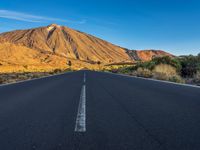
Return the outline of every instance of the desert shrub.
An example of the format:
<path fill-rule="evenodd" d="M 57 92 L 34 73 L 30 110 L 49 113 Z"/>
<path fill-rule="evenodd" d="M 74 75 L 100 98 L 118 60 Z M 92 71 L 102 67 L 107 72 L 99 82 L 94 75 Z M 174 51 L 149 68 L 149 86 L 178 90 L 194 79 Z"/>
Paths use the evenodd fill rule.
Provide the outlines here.
<path fill-rule="evenodd" d="M 169 76 L 165 73 L 161 72 L 153 72 L 153 77 L 154 79 L 163 80 L 169 80 Z"/>
<path fill-rule="evenodd" d="M 0 84 L 4 83 L 4 80 L 1 76 L 0 79 Z"/>
<path fill-rule="evenodd" d="M 132 67 L 121 67 L 123 68 L 119 68 L 118 71 L 119 73 L 128 74 L 132 72 L 132 68 L 131 70 Z"/>
<path fill-rule="evenodd" d="M 184 77 L 193 77 L 197 72 L 196 68 L 191 66 L 185 66 L 187 67 L 183 67 L 181 70 L 181 75 Z"/>
<path fill-rule="evenodd" d="M 169 77 L 169 81 L 179 83 L 185 83 L 185 81 L 180 77 L 182 76 L 177 75 L 173 75 L 175 76 Z"/>
<path fill-rule="evenodd" d="M 127 74 L 129 74 L 129 75 L 133 76 L 137 76 L 137 71 L 133 71 Z"/>
<path fill-rule="evenodd" d="M 114 73 L 118 73 L 118 69 L 112 69 L 111 72 Z"/>
<path fill-rule="evenodd" d="M 181 78 L 182 77 L 178 75 L 176 68 L 170 65 L 165 64 L 161 64 L 156 66 L 155 67 L 153 71 L 153 78 L 160 80 L 164 80 L 174 82 L 181 83 L 185 83 L 185 81 Z"/>
<path fill-rule="evenodd" d="M 154 61 L 149 61 L 147 62 L 139 62 L 134 66 L 130 69 L 133 70 L 137 70 L 139 68 L 144 68 L 150 70 L 152 70 L 155 66 L 156 65 Z"/>
<path fill-rule="evenodd" d="M 33 73 L 32 78 L 38 78 L 42 76 L 38 74 L 34 74 Z"/>
<path fill-rule="evenodd" d="M 28 78 L 29 77 L 25 74 L 19 74 L 18 77 L 19 80 L 24 80 Z"/>
<path fill-rule="evenodd" d="M 167 56 L 163 57 L 157 57 L 152 60 L 154 62 L 155 66 L 159 65 L 160 64 L 164 64 L 172 66 L 175 68 L 176 68 L 176 70 L 178 73 L 181 69 L 182 68 L 181 65 L 180 61 L 176 58 L 168 57 L 170 56 Z"/>
<path fill-rule="evenodd" d="M 74 71 L 70 68 L 68 68 L 63 71 L 67 72 Z"/>
<path fill-rule="evenodd" d="M 49 72 L 50 75 L 53 75 L 55 73 L 53 72 Z"/>
<path fill-rule="evenodd" d="M 177 69 L 175 70 L 178 72 L 180 72 L 181 68 L 181 64 L 179 60 L 178 59 L 167 56 L 163 57 L 157 57 L 153 58 L 153 60 L 146 62 L 139 62 L 134 66 L 130 69 L 135 70 L 137 70 L 139 68 L 143 68 L 147 69 L 152 70 L 157 66 L 161 64 L 164 64 L 169 65 Z"/>
<path fill-rule="evenodd" d="M 169 75 L 165 73 L 158 72 L 154 72 L 153 74 L 153 78 L 155 79 L 169 81 L 179 83 L 185 83 L 185 81 L 178 75 Z"/>
<path fill-rule="evenodd" d="M 102 72 L 109 72 L 109 70 L 105 68 L 104 69 L 103 67 Z"/>
<path fill-rule="evenodd" d="M 196 83 L 200 84 L 200 71 L 199 71 L 194 75 L 193 80 L 193 82 Z"/>
<path fill-rule="evenodd" d="M 138 68 L 137 71 L 136 75 L 140 77 L 151 78 L 153 75 L 151 71 L 151 70 L 144 68 Z"/>
<path fill-rule="evenodd" d="M 61 73 L 63 71 L 60 69 L 56 69 L 52 72 L 57 73 Z"/>
<path fill-rule="evenodd" d="M 171 66 L 172 65 L 164 64 L 158 64 L 160 65 L 156 65 L 153 70 L 153 72 L 166 74 L 168 76 L 172 76 L 177 74 L 176 68 Z"/>
<path fill-rule="evenodd" d="M 183 77 L 192 77 L 196 74 L 197 74 L 198 71 L 200 71 L 200 56 L 195 56 L 189 55 L 191 56 L 187 56 L 185 57 L 180 59 L 181 65 L 182 65 L 181 74 Z"/>

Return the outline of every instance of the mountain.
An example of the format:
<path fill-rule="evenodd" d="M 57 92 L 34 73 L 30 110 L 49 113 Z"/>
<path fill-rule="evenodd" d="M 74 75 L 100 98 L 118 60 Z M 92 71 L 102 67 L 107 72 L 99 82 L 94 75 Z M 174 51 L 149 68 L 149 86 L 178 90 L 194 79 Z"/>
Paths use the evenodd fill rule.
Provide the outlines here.
<path fill-rule="evenodd" d="M 95 68 L 94 66 L 100 63 L 102 65 L 118 63 L 131 63 L 135 61 L 146 61 L 150 60 L 154 57 L 166 56 L 172 56 L 172 55 L 163 51 L 150 50 L 144 51 L 130 50 L 117 46 L 106 41 L 85 33 L 63 26 L 55 24 L 51 24 L 51 25 L 43 27 L 36 28 L 24 30 L 19 30 L 3 33 L 0 34 L 0 67 L 10 66 L 6 68 L 8 68 L 12 65 L 17 66 L 29 66 L 29 68 L 41 68 L 42 70 L 46 70 L 46 68 L 62 68 L 66 67 L 68 61 L 72 62 L 74 68 Z"/>
<path fill-rule="evenodd" d="M 0 37 L 9 42 L 16 44 L 20 44 L 29 48 L 45 52 L 56 54 L 67 58 L 76 59 L 87 61 L 92 61 L 96 62 L 99 61 L 104 63 L 115 62 L 127 61 L 128 62 L 132 61 L 128 54 L 127 54 L 125 49 L 122 48 L 90 35 L 79 31 L 73 30 L 67 27 L 61 26 L 53 24 L 46 27 L 42 27 L 33 29 L 25 30 L 19 30 L 0 34 Z"/>

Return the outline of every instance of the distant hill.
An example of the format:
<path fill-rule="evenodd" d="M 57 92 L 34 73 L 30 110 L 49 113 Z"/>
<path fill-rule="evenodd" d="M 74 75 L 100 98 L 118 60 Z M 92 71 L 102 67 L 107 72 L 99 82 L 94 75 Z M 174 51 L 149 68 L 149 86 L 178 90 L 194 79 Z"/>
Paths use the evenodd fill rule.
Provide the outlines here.
<path fill-rule="evenodd" d="M 153 59 L 155 57 L 171 56 L 173 56 L 173 55 L 162 50 L 128 50 L 128 52 L 127 52 L 132 59 L 133 59 L 137 61 L 149 61 Z"/>

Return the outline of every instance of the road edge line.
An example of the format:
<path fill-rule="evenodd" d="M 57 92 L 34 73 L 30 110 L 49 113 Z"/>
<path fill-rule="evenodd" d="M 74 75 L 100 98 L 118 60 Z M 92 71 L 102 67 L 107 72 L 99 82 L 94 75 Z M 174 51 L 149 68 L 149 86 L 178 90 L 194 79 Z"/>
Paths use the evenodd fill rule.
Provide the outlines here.
<path fill-rule="evenodd" d="M 111 75 L 122 76 L 131 78 L 135 78 L 138 79 L 136 78 L 140 79 L 152 81 L 165 83 L 177 85 L 181 86 L 190 87 L 196 88 L 200 88 L 200 86 L 187 84 L 182 83 L 178 83 L 167 81 L 155 79 L 149 78 L 140 77 L 127 75 L 125 74 L 117 74 L 109 72 L 103 72 L 101 73 L 113 74 Z"/>

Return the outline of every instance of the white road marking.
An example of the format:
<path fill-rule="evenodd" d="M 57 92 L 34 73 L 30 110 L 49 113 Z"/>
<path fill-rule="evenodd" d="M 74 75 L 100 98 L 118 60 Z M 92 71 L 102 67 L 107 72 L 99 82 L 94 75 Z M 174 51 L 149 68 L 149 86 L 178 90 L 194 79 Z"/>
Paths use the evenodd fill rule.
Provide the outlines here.
<path fill-rule="evenodd" d="M 84 72 L 84 77 L 83 82 L 86 83 L 86 74 Z"/>
<path fill-rule="evenodd" d="M 125 74 L 119 74 L 108 72 L 101 72 L 104 73 L 110 74 L 118 76 L 122 76 L 130 78 L 137 78 L 135 79 L 139 78 L 138 79 L 148 80 L 152 81 L 165 83 L 170 84 L 179 85 L 180 86 L 191 87 L 196 88 L 200 88 L 200 86 L 187 84 L 180 83 L 176 83 L 174 82 L 161 80 L 149 78 L 140 77 L 127 75 Z"/>
<path fill-rule="evenodd" d="M 78 109 L 76 121 L 75 128 L 75 132 L 86 132 L 86 87 L 85 83 L 82 87 L 81 92 L 79 104 Z M 85 73 L 84 76 L 84 82 L 86 78 L 85 77 Z"/>

